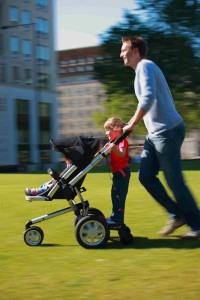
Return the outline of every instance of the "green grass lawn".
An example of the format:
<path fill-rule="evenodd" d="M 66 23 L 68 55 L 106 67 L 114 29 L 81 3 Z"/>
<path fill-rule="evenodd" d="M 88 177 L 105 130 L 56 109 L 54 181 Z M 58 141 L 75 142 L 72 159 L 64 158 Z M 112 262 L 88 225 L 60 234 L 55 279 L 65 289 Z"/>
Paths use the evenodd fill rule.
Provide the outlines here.
<path fill-rule="evenodd" d="M 0 225 L 1 233 L 0 256 L 0 300 L 49 299 L 63 300 L 67 299 L 130 300 L 148 300 L 152 299 L 165 300 L 171 299 L 182 300 L 200 300 L 200 241 L 183 241 L 178 238 L 179 234 L 186 232 L 188 228 L 184 226 L 171 236 L 162 238 L 156 234 L 165 223 L 167 219 L 166 213 L 151 198 L 139 183 L 137 179 L 137 172 L 132 173 L 126 208 L 126 223 L 131 229 L 135 239 L 132 245 L 125 246 L 120 243 L 116 231 L 111 231 L 111 240 L 102 248 L 96 250 L 92 249 L 88 250 L 81 247 L 76 240 L 74 226 L 74 213 L 69 213 L 38 224 L 43 230 L 45 235 L 42 245 L 38 247 L 29 247 L 24 243 L 23 234 L 25 223 L 29 220 L 68 206 L 65 200 L 55 200 L 51 202 L 29 202 L 25 200 L 23 191 L 26 186 L 34 187 L 49 179 L 49 174 L 0 174 L 1 187 L 0 192 Z M 89 200 L 90 205 L 103 211 L 106 216 L 110 215 L 111 208 L 110 193 L 111 182 L 109 173 L 89 173 L 83 183 L 87 190 L 83 195 L 85 200 Z M 200 177 L 200 171 L 187 170 L 184 174 L 200 206 L 200 195 L 199 191 Z"/>

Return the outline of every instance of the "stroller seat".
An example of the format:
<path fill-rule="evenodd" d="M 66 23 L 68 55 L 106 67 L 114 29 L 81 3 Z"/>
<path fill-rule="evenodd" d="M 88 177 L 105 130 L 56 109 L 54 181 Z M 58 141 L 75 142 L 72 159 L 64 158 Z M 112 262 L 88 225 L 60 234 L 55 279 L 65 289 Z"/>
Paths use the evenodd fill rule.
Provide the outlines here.
<path fill-rule="evenodd" d="M 26 200 L 30 201 L 37 200 L 41 200 L 50 201 L 54 199 L 62 199 L 73 200 L 77 194 L 76 190 L 81 191 L 81 186 L 86 176 L 86 175 L 81 176 L 79 180 L 76 182 L 72 186 L 70 182 L 90 163 L 99 149 L 100 145 L 100 141 L 98 138 L 80 136 L 76 137 L 54 140 L 49 140 L 53 151 L 57 151 L 62 153 L 66 159 L 70 159 L 73 165 L 69 168 L 64 169 L 60 175 L 55 171 L 49 168 L 47 172 L 52 176 L 53 180 L 52 185 L 43 192 L 36 196 L 26 196 Z"/>

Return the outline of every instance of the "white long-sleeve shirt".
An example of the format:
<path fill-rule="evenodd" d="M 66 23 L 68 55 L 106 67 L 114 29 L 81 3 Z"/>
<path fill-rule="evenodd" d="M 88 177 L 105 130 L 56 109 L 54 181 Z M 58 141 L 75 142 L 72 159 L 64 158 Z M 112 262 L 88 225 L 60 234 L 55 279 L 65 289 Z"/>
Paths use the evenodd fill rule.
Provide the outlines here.
<path fill-rule="evenodd" d="M 135 92 L 137 98 L 139 102 L 137 106 L 147 112 L 143 118 L 146 127 L 149 133 L 154 134 L 158 134 L 167 130 L 171 129 L 175 127 L 183 121 L 182 117 L 180 116 L 175 107 L 173 99 L 169 88 L 165 78 L 162 72 L 158 66 L 153 62 L 146 59 L 142 59 L 138 64 L 135 71 L 136 73 L 134 84 Z"/>

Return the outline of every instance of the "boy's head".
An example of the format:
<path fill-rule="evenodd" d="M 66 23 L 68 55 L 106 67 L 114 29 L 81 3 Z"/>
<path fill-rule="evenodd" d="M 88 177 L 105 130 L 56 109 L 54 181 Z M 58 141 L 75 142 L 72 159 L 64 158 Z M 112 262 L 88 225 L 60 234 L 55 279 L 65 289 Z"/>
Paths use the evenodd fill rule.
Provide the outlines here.
<path fill-rule="evenodd" d="M 123 132 L 123 128 L 125 124 L 123 122 L 119 117 L 110 117 L 104 124 L 104 128 L 106 133 L 111 141 L 112 140 L 118 138 Z"/>

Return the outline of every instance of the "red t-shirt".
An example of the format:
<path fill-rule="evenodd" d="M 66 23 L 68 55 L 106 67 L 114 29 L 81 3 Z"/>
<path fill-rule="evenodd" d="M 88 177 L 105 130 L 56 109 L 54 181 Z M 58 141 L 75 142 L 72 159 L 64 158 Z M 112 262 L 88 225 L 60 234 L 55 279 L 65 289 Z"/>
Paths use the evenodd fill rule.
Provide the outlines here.
<path fill-rule="evenodd" d="M 123 158 L 118 156 L 117 154 L 112 151 L 111 150 L 110 157 L 110 163 L 111 169 L 113 173 L 121 170 L 127 167 L 128 167 L 129 155 L 129 144 L 127 140 L 128 139 L 125 139 L 117 145 L 118 150 L 119 149 L 122 148 L 126 148 L 126 152 L 124 157 Z"/>

